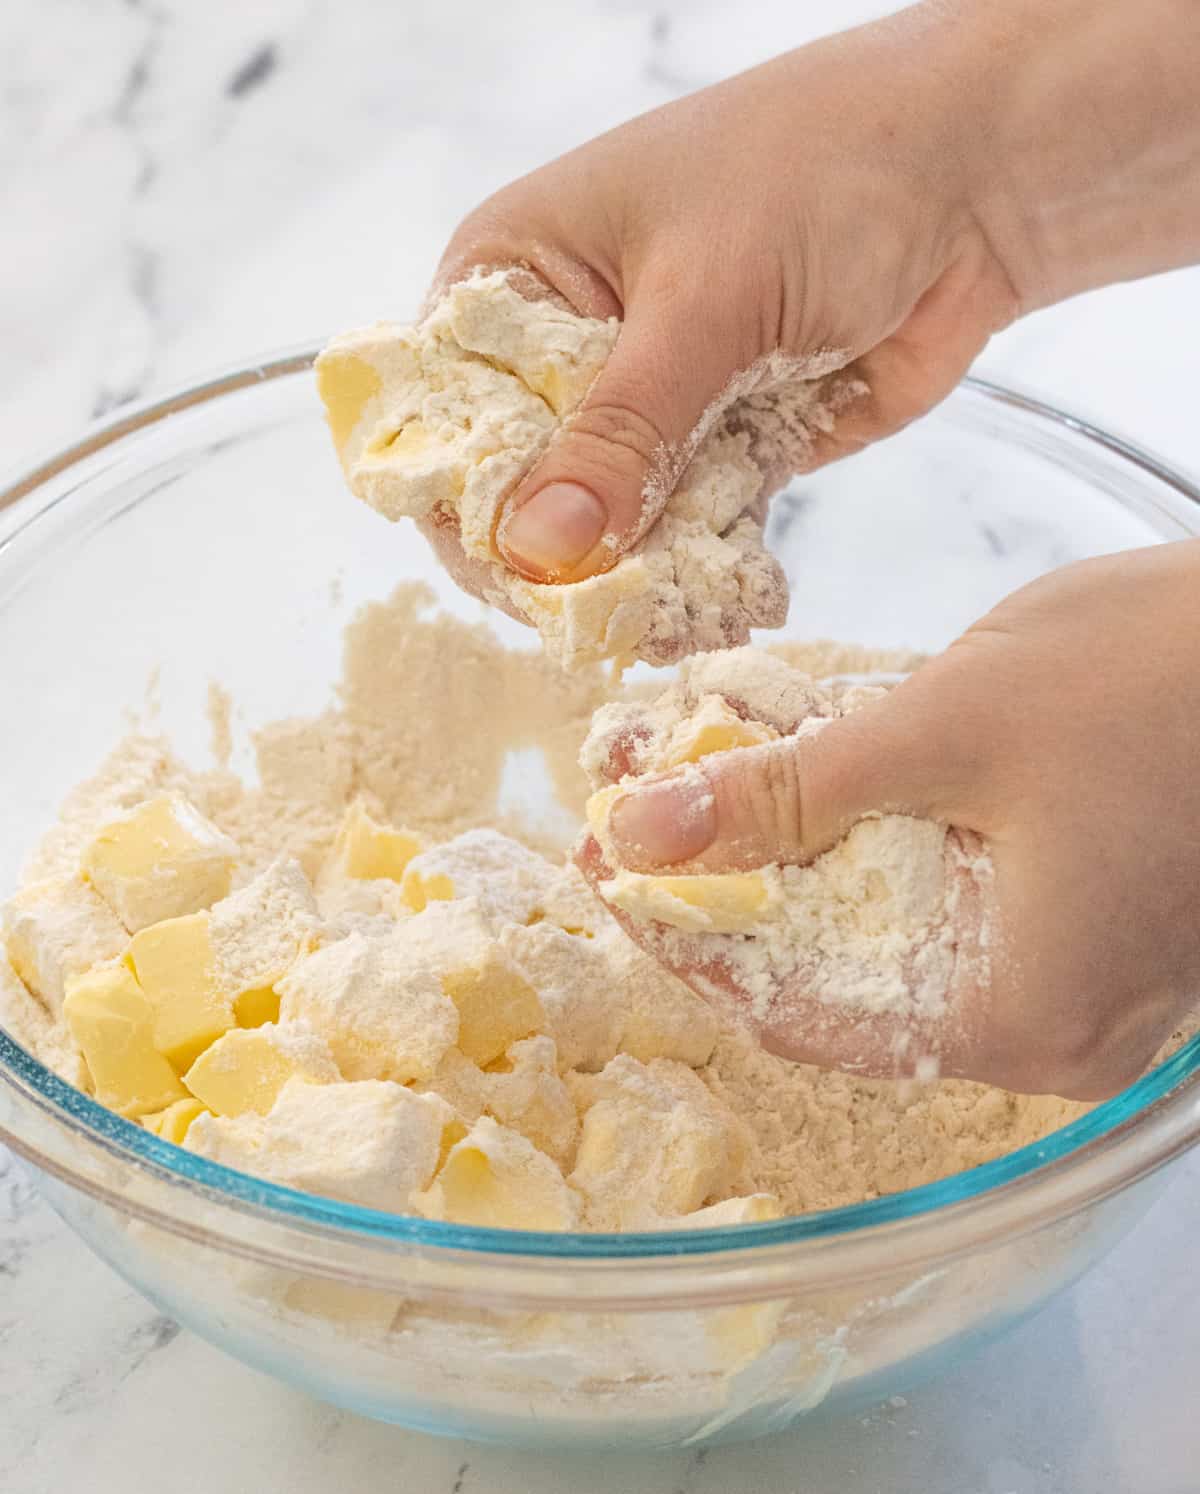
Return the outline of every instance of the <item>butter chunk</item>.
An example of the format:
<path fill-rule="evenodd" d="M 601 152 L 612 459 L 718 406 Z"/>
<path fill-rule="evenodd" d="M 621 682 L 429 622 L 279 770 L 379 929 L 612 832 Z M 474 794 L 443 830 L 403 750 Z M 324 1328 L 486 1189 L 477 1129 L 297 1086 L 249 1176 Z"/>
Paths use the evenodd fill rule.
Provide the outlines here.
<path fill-rule="evenodd" d="M 104 827 L 82 853 L 82 870 L 87 878 L 132 934 L 151 924 L 205 909 L 228 893 L 237 846 L 179 794 L 165 794 L 147 801 Z"/>
<path fill-rule="evenodd" d="M 279 984 L 281 1022 L 305 1022 L 327 1041 L 342 1074 L 349 1080 L 384 1079 L 402 1083 L 428 1079 L 459 1035 L 459 1014 L 436 973 L 414 955 L 406 936 L 411 919 L 386 935 L 368 937 L 356 931 L 302 959 Z"/>
<path fill-rule="evenodd" d="M 545 1014 L 544 1031 L 554 1039 L 561 1069 L 600 1070 L 618 1052 L 626 1019 L 625 997 L 610 957 L 610 946 L 619 943 L 634 948 L 622 933 L 584 940 L 549 922 L 540 922 L 530 926 L 507 926 L 500 933 L 500 944 L 537 993 Z M 668 983 L 671 978 L 658 966 L 660 978 Z"/>
<path fill-rule="evenodd" d="M 473 1125 L 467 1135 L 453 1146 L 430 1189 L 415 1200 L 419 1211 L 427 1217 L 470 1226 L 543 1231 L 573 1230 L 580 1218 L 579 1200 L 554 1162 L 519 1133 L 483 1116 Z"/>
<path fill-rule="evenodd" d="M 93 1088 L 83 1057 L 62 1018 L 53 1019 L 43 1003 L 31 993 L 18 976 L 0 945 L 0 1026 L 35 1058 L 65 1081 L 90 1094 Z"/>
<path fill-rule="evenodd" d="M 699 996 L 631 941 L 621 930 L 613 929 L 601 943 L 612 989 L 617 993 L 621 1016 L 619 1050 L 647 1064 L 655 1059 L 671 1059 L 697 1068 L 707 1063 L 715 1049 L 720 1025 L 714 1012 Z"/>
<path fill-rule="evenodd" d="M 314 893 L 298 861 L 280 858 L 240 889 L 220 901 L 212 908 L 209 926 L 213 956 L 222 986 L 231 993 L 238 1021 L 242 1026 L 253 1026 L 278 1015 L 278 1000 L 273 994 L 274 986 L 300 959 L 316 949 L 323 928 Z"/>
<path fill-rule="evenodd" d="M 404 899 L 414 911 L 423 911 L 429 902 L 473 898 L 489 922 L 526 924 L 546 917 L 551 909 L 565 908 L 569 918 L 588 905 L 580 900 L 577 886 L 557 867 L 516 840 L 490 829 L 475 829 L 423 852 L 409 863 L 402 883 Z"/>
<path fill-rule="evenodd" d="M 537 1036 L 514 1043 L 508 1050 L 502 1069 L 498 1066 L 483 1075 L 486 1110 L 501 1124 L 519 1132 L 562 1167 L 568 1167 L 573 1160 L 579 1129 L 578 1117 L 571 1095 L 558 1072 L 554 1040 L 545 1036 Z"/>
<path fill-rule="evenodd" d="M 143 1115 L 140 1120 L 143 1126 L 161 1139 L 182 1146 L 193 1121 L 203 1114 L 209 1113 L 201 1102 L 192 1097 L 176 1101 L 162 1111 Z"/>
<path fill-rule="evenodd" d="M 210 938 L 210 914 L 204 911 L 150 925 L 132 936 L 127 958 L 155 1015 L 154 1045 L 180 1070 L 185 1069 L 212 1043 L 235 1024 L 231 992 L 222 986 Z"/>
<path fill-rule="evenodd" d="M 268 1115 L 249 1112 L 235 1118 L 202 1115 L 188 1128 L 186 1148 L 216 1162 L 290 1187 L 382 1211 L 411 1213 L 415 1194 L 429 1185 L 439 1161 L 444 1129 L 455 1120 L 453 1109 L 435 1094 L 418 1095 L 392 1082 L 370 1081 L 325 1085 L 294 1078 L 285 1085 Z"/>
<path fill-rule="evenodd" d="M 769 1192 L 730 1198 L 697 1210 L 680 1218 L 670 1221 L 670 1228 L 714 1228 L 775 1221 L 783 1216 L 783 1209 L 779 1199 Z"/>
<path fill-rule="evenodd" d="M 56 877 L 32 883 L 16 894 L 3 908 L 3 933 L 9 960 L 25 986 L 43 1002 L 53 1017 L 61 1014 L 67 982 L 96 965 L 120 955 L 127 941 L 127 933 L 101 898 L 79 877 Z"/>
<path fill-rule="evenodd" d="M 683 875 L 642 874 L 623 870 L 600 884 L 600 892 L 607 902 L 636 920 L 661 922 L 687 932 L 724 933 L 751 933 L 764 923 L 780 918 L 784 910 L 782 879 L 778 867 L 766 867 L 750 872 Z"/>
<path fill-rule="evenodd" d="M 674 728 L 666 745 L 666 767 L 672 767 L 697 761 L 706 756 L 735 749 L 759 745 L 778 739 L 779 733 L 767 724 L 742 719 L 721 696 L 710 695 L 702 698 L 692 715 Z"/>
<path fill-rule="evenodd" d="M 325 1041 L 303 1026 L 266 1024 L 253 1029 L 231 1029 L 196 1059 L 183 1078 L 188 1090 L 210 1110 L 219 1116 L 234 1117 L 249 1113 L 265 1114 L 271 1109 L 287 1082 L 296 1077 L 313 1084 L 335 1083 L 342 1077 Z"/>
<path fill-rule="evenodd" d="M 382 824 L 374 819 L 357 800 L 346 812 L 334 843 L 332 854 L 333 865 L 341 876 L 359 880 L 381 880 L 400 881 L 409 862 L 426 847 L 424 840 L 414 833 Z"/>
<path fill-rule="evenodd" d="M 740 1121 L 710 1093 L 702 1081 L 683 1065 L 660 1059 L 647 1065 L 620 1054 L 597 1076 L 570 1076 L 582 1117 L 582 1126 L 574 1170 L 568 1179 L 585 1199 L 589 1226 L 601 1230 L 652 1229 L 701 1207 L 709 1198 L 735 1190 L 744 1172 L 750 1144 Z"/>
<path fill-rule="evenodd" d="M 154 1046 L 154 1013 L 132 972 L 122 961 L 97 967 L 69 982 L 63 1008 L 66 1022 L 87 1063 L 99 1102 L 129 1118 L 161 1110 L 186 1096 L 186 1092 L 168 1061 Z"/>
<path fill-rule="evenodd" d="M 459 1019 L 457 1046 L 467 1057 L 482 1067 L 501 1056 L 510 1044 L 542 1029 L 546 1017 L 536 992 L 495 939 L 473 899 L 433 904 L 404 924 L 398 934 L 412 955 L 435 972 L 447 997 L 454 1003 Z"/>

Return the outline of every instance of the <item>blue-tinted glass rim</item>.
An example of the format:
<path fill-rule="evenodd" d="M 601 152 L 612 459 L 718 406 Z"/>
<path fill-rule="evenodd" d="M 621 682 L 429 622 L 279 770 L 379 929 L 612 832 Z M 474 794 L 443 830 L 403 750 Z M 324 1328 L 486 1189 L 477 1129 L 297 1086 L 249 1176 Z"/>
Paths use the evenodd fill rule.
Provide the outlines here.
<path fill-rule="evenodd" d="M 940 1181 L 866 1202 L 765 1223 L 715 1229 L 621 1234 L 546 1233 L 475 1228 L 385 1213 L 301 1192 L 243 1174 L 189 1153 L 111 1112 L 52 1073 L 0 1030 L 0 1078 L 12 1078 L 86 1141 L 176 1184 L 199 1190 L 212 1199 L 288 1223 L 337 1231 L 363 1241 L 389 1242 L 480 1254 L 579 1260 L 651 1260 L 801 1243 L 913 1219 L 1020 1183 L 1103 1142 L 1186 1083 L 1196 1084 L 1200 1065 L 1200 1034 L 1125 1091 L 1039 1142 Z M 42 461 L 0 490 L 0 511 L 103 448 L 182 410 L 308 369 L 319 344 L 288 351 L 234 368 L 159 399 L 140 402 L 95 425 L 77 442 Z M 985 380 L 969 377 L 961 385 L 970 393 L 1068 430 L 1130 462 L 1200 507 L 1200 489 L 1135 444 L 1043 402 Z M 7 534 L 0 547 L 7 548 L 61 500 L 54 499 Z M 37 1165 L 37 1151 L 0 1129 L 0 1134 Z M 1135 1175 L 1157 1165 L 1153 1157 Z"/>
<path fill-rule="evenodd" d="M 619 1234 L 549 1233 L 469 1227 L 386 1213 L 298 1191 L 235 1171 L 160 1139 L 136 1123 L 120 1117 L 55 1075 L 0 1030 L 0 1078 L 14 1075 L 66 1124 L 109 1153 L 151 1170 L 168 1182 L 198 1188 L 208 1197 L 292 1223 L 337 1230 L 364 1240 L 413 1244 L 484 1254 L 575 1259 L 631 1260 L 711 1254 L 715 1252 L 799 1243 L 913 1219 L 1022 1181 L 1105 1140 L 1186 1083 L 1200 1083 L 1200 1032 L 1171 1057 L 1124 1091 L 1036 1143 L 937 1182 L 865 1202 L 770 1222 L 712 1229 Z M 0 1128 L 0 1139 L 10 1139 L 36 1164 L 38 1158 Z"/>

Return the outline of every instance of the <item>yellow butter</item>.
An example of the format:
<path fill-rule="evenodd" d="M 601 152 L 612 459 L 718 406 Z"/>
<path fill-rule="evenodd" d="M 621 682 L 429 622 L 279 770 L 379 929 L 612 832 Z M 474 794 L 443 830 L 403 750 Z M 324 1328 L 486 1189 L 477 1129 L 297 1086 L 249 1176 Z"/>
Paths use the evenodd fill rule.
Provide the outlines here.
<path fill-rule="evenodd" d="M 744 720 L 719 696 L 709 696 L 691 717 L 676 728 L 667 747 L 666 766 L 671 767 L 697 761 L 706 756 L 739 748 L 761 745 L 777 739 L 779 734 L 771 727 L 760 722 Z"/>
<path fill-rule="evenodd" d="M 405 872 L 402 883 L 402 897 L 407 906 L 415 912 L 422 912 L 430 902 L 450 901 L 455 897 L 454 885 L 450 877 L 441 873 L 423 874 L 412 868 Z"/>
<path fill-rule="evenodd" d="M 199 1101 L 189 1097 L 175 1102 L 164 1110 L 141 1116 L 141 1122 L 144 1127 L 162 1139 L 177 1145 L 183 1145 L 189 1127 L 199 1115 L 208 1113 L 205 1106 Z"/>
<path fill-rule="evenodd" d="M 602 838 L 615 800 L 626 791 L 628 785 L 613 785 L 597 791 L 590 796 L 585 807 L 585 815 L 588 826 L 597 838 Z"/>
<path fill-rule="evenodd" d="M 782 1203 L 774 1194 L 758 1193 L 751 1195 L 735 1197 L 697 1210 L 671 1222 L 671 1228 L 712 1228 L 773 1221 L 783 1217 Z"/>
<path fill-rule="evenodd" d="M 156 923 L 134 934 L 127 957 L 155 1014 L 155 1045 L 178 1069 L 185 1069 L 213 1042 L 236 1023 L 230 996 L 220 985 L 209 936 L 209 913 L 201 912 Z"/>
<path fill-rule="evenodd" d="M 345 814 L 334 847 L 334 856 L 345 876 L 365 880 L 385 879 L 400 882 L 408 864 L 424 848 L 425 842 L 413 833 L 381 824 L 368 814 L 360 803 L 355 803 Z"/>
<path fill-rule="evenodd" d="M 72 1036 L 83 1054 L 95 1086 L 97 1099 L 109 1108 L 131 1117 L 162 1110 L 187 1094 L 170 1064 L 154 1045 L 154 1013 L 130 968 L 121 961 L 97 967 L 69 982 L 62 1011 Z"/>
<path fill-rule="evenodd" d="M 477 1121 L 465 1138 L 453 1145 L 433 1184 L 417 1202 L 428 1216 L 473 1226 L 541 1231 L 559 1231 L 573 1228 L 579 1219 L 579 1201 L 554 1163 L 517 1132 L 498 1125 L 485 1115 Z"/>
<path fill-rule="evenodd" d="M 318 392 L 325 406 L 327 419 L 335 445 L 340 454 L 370 400 L 381 391 L 382 383 L 379 372 L 366 360 L 351 354 L 326 353 L 317 360 L 316 371 Z"/>
<path fill-rule="evenodd" d="M 427 906 L 405 929 L 405 936 L 432 962 L 444 993 L 456 1007 L 459 1019 L 457 1047 L 469 1060 L 483 1067 L 500 1057 L 511 1044 L 545 1028 L 546 1014 L 536 991 L 520 973 L 471 901 L 448 901 Z"/>
<path fill-rule="evenodd" d="M 196 1059 L 183 1078 L 188 1090 L 217 1116 L 234 1117 L 252 1112 L 267 1115 L 287 1082 L 295 1077 L 317 1084 L 336 1082 L 340 1076 L 324 1042 L 314 1035 L 290 1033 L 286 1028 L 268 1025 L 252 1029 L 232 1028 Z"/>
<path fill-rule="evenodd" d="M 241 1028 L 255 1028 L 265 1024 L 278 1022 L 280 1011 L 280 997 L 274 989 L 268 988 L 244 991 L 234 999 L 233 1008 L 237 1024 Z"/>
<path fill-rule="evenodd" d="M 131 933 L 151 924 L 201 910 L 228 894 L 237 847 L 180 795 L 164 794 L 148 801 L 104 827 L 82 853 L 82 872 Z"/>
<path fill-rule="evenodd" d="M 752 932 L 757 926 L 777 916 L 782 907 L 782 895 L 777 873 L 772 877 L 762 872 L 697 874 L 688 876 L 641 874 L 623 871 L 599 885 L 604 899 L 636 919 L 655 921 L 690 932 L 735 933 Z"/>

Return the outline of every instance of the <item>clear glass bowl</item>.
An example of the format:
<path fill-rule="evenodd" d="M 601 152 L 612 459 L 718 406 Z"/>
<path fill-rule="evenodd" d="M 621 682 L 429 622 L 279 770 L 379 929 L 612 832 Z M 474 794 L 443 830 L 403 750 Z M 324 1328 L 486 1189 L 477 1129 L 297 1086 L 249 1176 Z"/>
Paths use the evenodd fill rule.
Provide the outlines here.
<path fill-rule="evenodd" d="M 530 1445 L 665 1446 L 771 1433 L 819 1408 L 852 1409 L 893 1394 L 1029 1313 L 1094 1262 L 1149 1205 L 1173 1159 L 1200 1136 L 1200 1038 L 1125 1093 L 1040 1144 L 931 1186 L 822 1214 L 733 1229 L 618 1237 L 503 1233 L 381 1215 L 263 1183 L 199 1159 L 116 1117 L 65 1085 L 0 1033 L 0 1136 L 35 1167 L 48 1200 L 93 1248 L 167 1313 L 248 1362 L 352 1410 L 432 1432 Z M 479 610 L 444 579 L 411 528 L 390 528 L 344 494 L 302 353 L 232 373 L 107 423 L 0 495 L 0 689 L 8 725 L 0 735 L 0 897 L 17 885 L 20 864 L 70 786 L 93 771 L 155 669 L 161 723 L 187 758 L 205 758 L 204 683 L 215 677 L 230 687 L 251 725 L 323 707 L 339 668 L 341 623 L 358 604 L 421 576 L 447 609 L 475 618 Z M 1072 558 L 1200 532 L 1200 492 L 1134 448 L 1038 403 L 970 381 L 928 419 L 861 457 L 799 482 L 775 504 L 772 537 L 794 585 L 789 634 L 935 649 L 1017 584 Z M 501 618 L 495 628 L 509 642 L 530 639 Z"/>

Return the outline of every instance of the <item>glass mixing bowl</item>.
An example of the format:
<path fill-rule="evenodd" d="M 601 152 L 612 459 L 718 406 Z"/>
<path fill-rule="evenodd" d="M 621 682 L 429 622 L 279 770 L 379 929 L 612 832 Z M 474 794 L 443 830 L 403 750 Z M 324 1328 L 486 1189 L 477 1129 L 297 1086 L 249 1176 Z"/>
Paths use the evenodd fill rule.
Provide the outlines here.
<path fill-rule="evenodd" d="M 164 1311 L 251 1364 L 360 1413 L 439 1433 L 531 1445 L 664 1446 L 770 1433 L 821 1407 L 851 1409 L 893 1394 L 1029 1313 L 1094 1262 L 1147 1207 L 1175 1158 L 1200 1135 L 1200 1038 L 1130 1089 L 1039 1144 L 933 1185 L 834 1211 L 741 1228 L 625 1236 L 502 1233 L 378 1214 L 253 1180 L 166 1144 L 73 1091 L 0 1033 L 0 1135 L 34 1167 L 48 1200 L 87 1242 Z M 476 618 L 480 610 L 445 580 L 410 527 L 389 528 L 344 493 L 308 373 L 308 352 L 233 372 L 107 423 L 0 494 L 0 688 L 7 724 L 0 736 L 0 897 L 16 886 L 20 864 L 71 785 L 93 772 L 153 673 L 160 722 L 186 758 L 205 757 L 204 683 L 216 677 L 230 689 L 249 725 L 322 708 L 339 670 L 341 622 L 360 603 L 420 576 L 449 611 Z M 771 535 L 793 585 L 789 633 L 935 650 L 1015 585 L 1075 557 L 1200 533 L 1200 492 L 1133 447 L 1029 399 L 970 381 L 930 417 L 887 444 L 794 485 L 774 506 Z M 508 642 L 530 638 L 501 618 L 495 628 Z"/>

